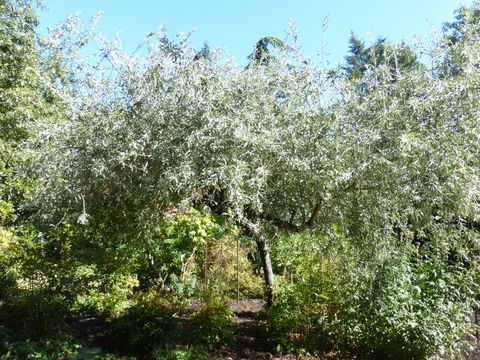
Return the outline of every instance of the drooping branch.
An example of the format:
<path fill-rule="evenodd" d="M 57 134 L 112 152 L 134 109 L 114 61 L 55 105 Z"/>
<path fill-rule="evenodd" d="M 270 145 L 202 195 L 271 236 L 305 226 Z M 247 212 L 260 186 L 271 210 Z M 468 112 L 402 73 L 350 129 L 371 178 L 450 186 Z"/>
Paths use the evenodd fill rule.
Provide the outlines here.
<path fill-rule="evenodd" d="M 372 184 L 368 185 L 360 185 L 355 182 L 353 182 L 344 188 L 338 189 L 329 189 L 328 192 L 335 193 L 353 193 L 359 191 L 393 191 L 397 189 L 397 187 L 401 186 L 406 185 L 409 183 L 405 181 L 404 181 L 400 183 L 398 183 L 394 186 L 384 186 Z"/>

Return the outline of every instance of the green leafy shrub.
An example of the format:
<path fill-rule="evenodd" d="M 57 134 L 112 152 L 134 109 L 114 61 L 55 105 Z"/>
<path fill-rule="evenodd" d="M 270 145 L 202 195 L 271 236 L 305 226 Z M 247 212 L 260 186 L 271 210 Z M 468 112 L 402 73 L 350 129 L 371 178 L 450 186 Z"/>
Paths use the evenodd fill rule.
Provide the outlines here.
<path fill-rule="evenodd" d="M 295 267 L 295 281 L 283 284 L 279 290 L 277 302 L 268 313 L 270 334 L 278 341 L 280 351 L 287 352 L 303 349 L 310 351 L 336 351 L 360 354 L 363 358 L 380 359 L 424 359 L 434 355 L 457 351 L 462 345 L 462 336 L 468 328 L 468 316 L 478 288 L 471 268 L 464 267 L 461 262 L 452 263 L 446 258 L 430 252 L 421 254 L 415 248 L 394 246 L 375 254 L 350 245 L 348 239 L 338 236 L 335 247 L 321 245 L 316 255 L 302 256 L 303 264 Z"/>
<path fill-rule="evenodd" d="M 14 318 L 19 319 L 18 325 L 35 334 L 39 334 L 50 330 L 54 327 L 63 323 L 65 317 L 69 312 L 67 305 L 68 303 L 63 295 L 52 291 L 51 289 L 38 287 L 31 290 L 23 290 L 19 291 L 11 298 L 7 304 L 9 310 Z"/>
<path fill-rule="evenodd" d="M 86 313 L 101 313 L 105 315 L 114 317 L 124 312 L 132 304 L 133 288 L 139 284 L 134 274 L 127 274 L 121 271 L 118 273 L 100 274 L 94 272 L 88 286 L 76 295 L 74 303 L 72 305 L 72 309 Z"/>
<path fill-rule="evenodd" d="M 97 347 L 82 347 L 78 349 L 73 353 L 72 353 L 68 359 L 71 360 L 102 360 L 106 357 L 102 356 L 102 352 L 101 348 Z"/>
<path fill-rule="evenodd" d="M 31 359 L 48 360 L 66 358 L 82 347 L 77 340 L 68 333 L 61 332 L 52 337 L 48 337 L 37 340 L 12 341 L 10 336 L 0 326 L 0 360 L 26 360 Z"/>
<path fill-rule="evenodd" d="M 0 265 L 0 298 L 4 297 L 14 289 L 16 284 L 16 279 L 14 274 L 7 268 L 1 264 Z"/>
<path fill-rule="evenodd" d="M 0 325 L 0 354 L 3 354 L 8 351 L 9 345 L 12 342 L 13 336 L 12 332 L 4 326 Z"/>
<path fill-rule="evenodd" d="M 42 292 L 50 294 L 55 300 L 61 299 L 64 307 L 76 311 L 94 313 L 99 312 L 109 315 L 119 314 L 130 305 L 129 301 L 133 294 L 133 289 L 139 284 L 132 269 L 133 260 L 123 261 L 129 251 L 126 247 L 108 243 L 97 231 L 78 225 L 64 224 L 55 230 L 51 230 L 47 233 L 42 233 L 33 227 L 27 227 L 9 240 L 3 242 L 3 252 L 4 263 L 10 270 L 1 279 L 8 275 L 16 277 L 17 292 L 25 299 L 29 297 L 33 299 L 37 297 L 36 293 Z"/>
<path fill-rule="evenodd" d="M 9 249 L 11 245 L 12 241 L 13 234 L 9 231 L 0 226 L 0 298 L 5 296 L 15 287 L 16 283 L 16 277 L 14 271 L 8 264 Z M 1 206 L 1 200 L 0 203 Z"/>
<path fill-rule="evenodd" d="M 175 335 L 176 322 L 171 308 L 166 306 L 162 299 L 151 295 L 144 298 L 140 297 L 135 305 L 129 308 L 126 313 L 113 321 L 113 335 L 119 348 L 124 350 L 133 352 L 137 351 L 142 352 L 149 350 L 172 341 Z"/>
<path fill-rule="evenodd" d="M 224 217 L 212 214 L 206 208 L 201 210 L 189 209 L 185 210 L 177 209 L 170 209 L 165 218 L 150 229 L 147 235 L 148 239 L 142 249 L 137 249 L 139 256 L 137 274 L 142 288 L 157 286 L 171 291 L 173 299 L 180 307 L 184 307 L 190 298 L 197 295 L 206 290 L 216 293 L 220 296 L 236 296 L 238 286 L 241 297 L 262 296 L 261 279 L 253 274 L 253 268 L 247 257 L 247 250 L 242 242 L 238 242 L 238 258 L 237 249 L 238 230 L 233 226 L 227 224 Z"/>
<path fill-rule="evenodd" d="M 471 275 L 459 264 L 451 265 L 440 259 L 412 259 L 405 256 L 394 254 L 391 259 L 387 259 L 370 272 L 361 274 L 352 281 L 349 291 L 342 291 L 340 305 L 343 313 L 332 324 L 336 328 L 336 336 L 341 337 L 347 347 L 370 358 L 379 359 L 423 359 L 438 354 L 459 350 L 462 343 L 462 336 L 469 326 L 469 315 L 475 294 L 475 284 Z"/>
<path fill-rule="evenodd" d="M 318 324 L 331 322 L 339 305 L 339 297 L 338 290 L 341 285 L 342 278 L 340 260 L 334 256 L 330 258 L 315 254 L 303 257 L 304 263 L 296 269 L 295 280 L 286 279 L 279 284 L 277 300 L 272 308 L 268 310 L 267 315 L 269 321 L 268 328 L 271 336 L 277 340 L 277 351 L 281 353 L 289 353 L 300 349 L 315 350 L 326 350 L 332 348 L 334 340 L 329 335 L 327 329 L 323 328 Z"/>
<path fill-rule="evenodd" d="M 243 299 L 263 297 L 263 280 L 259 275 L 255 274 L 253 266 L 247 256 L 248 250 L 244 242 L 239 238 L 239 234 L 235 233 L 217 240 L 210 242 L 208 256 L 209 261 L 208 274 L 208 291 L 224 297 L 235 298 L 238 296 Z"/>
<path fill-rule="evenodd" d="M 184 210 L 171 208 L 165 219 L 150 228 L 146 235 L 147 240 L 139 253 L 139 265 L 138 274 L 141 285 L 146 287 L 154 285 L 164 287 L 170 285 L 170 281 L 174 279 L 181 282 L 186 283 L 201 272 L 202 262 L 207 239 L 219 239 L 230 230 L 220 224 L 219 219 L 205 211 L 200 211 L 192 209 Z M 188 289 L 182 287 L 182 291 Z"/>
<path fill-rule="evenodd" d="M 231 320 L 234 315 L 228 308 L 224 301 L 217 299 L 211 299 L 198 311 L 192 315 L 192 319 L 193 329 L 191 334 L 194 342 L 201 344 L 210 348 L 214 348 L 225 343 L 233 336 L 233 332 L 231 328 Z"/>

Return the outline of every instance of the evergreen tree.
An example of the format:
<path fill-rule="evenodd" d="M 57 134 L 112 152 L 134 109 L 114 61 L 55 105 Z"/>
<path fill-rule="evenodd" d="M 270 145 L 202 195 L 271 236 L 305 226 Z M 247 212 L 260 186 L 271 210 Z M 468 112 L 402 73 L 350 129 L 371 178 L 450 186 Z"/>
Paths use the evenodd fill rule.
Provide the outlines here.
<path fill-rule="evenodd" d="M 250 61 L 249 66 L 253 64 L 258 65 L 269 65 L 275 57 L 275 56 L 271 54 L 270 49 L 272 47 L 278 49 L 284 50 L 288 50 L 289 46 L 281 40 L 275 37 L 271 36 L 267 36 L 262 38 L 255 44 L 253 52 L 247 57 Z"/>
<path fill-rule="evenodd" d="M 476 51 L 468 48 L 475 44 L 475 38 L 480 35 L 480 5 L 476 0 L 470 8 L 463 6 L 456 11 L 455 21 L 445 23 L 443 29 L 444 35 L 441 50 L 443 54 L 443 58 L 439 68 L 439 76 L 446 77 L 458 76 L 463 74 L 465 70 L 465 66 L 471 62 L 468 58 Z"/>
<path fill-rule="evenodd" d="M 368 70 L 378 69 L 383 66 L 387 67 L 388 74 L 391 81 L 395 81 L 399 74 L 405 71 L 416 69 L 420 66 L 418 59 L 410 47 L 404 43 L 397 45 L 390 43 L 384 38 L 379 38 L 373 45 L 369 47 L 353 33 L 349 39 L 350 45 L 349 50 L 351 55 L 345 56 L 346 64 L 343 69 L 348 79 L 360 81 L 363 80 Z M 360 89 L 363 93 L 366 89 L 365 85 L 361 85 Z"/>

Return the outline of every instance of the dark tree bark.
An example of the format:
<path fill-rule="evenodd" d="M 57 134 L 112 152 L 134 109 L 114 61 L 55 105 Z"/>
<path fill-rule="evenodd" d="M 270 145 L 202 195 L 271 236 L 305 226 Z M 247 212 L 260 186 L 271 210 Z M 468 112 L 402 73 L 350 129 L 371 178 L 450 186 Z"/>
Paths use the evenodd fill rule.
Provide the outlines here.
<path fill-rule="evenodd" d="M 322 202 L 318 201 L 313 206 L 310 217 L 303 224 L 297 225 L 287 221 L 265 214 L 254 213 L 250 211 L 247 217 L 245 217 L 237 221 L 237 224 L 248 231 L 251 236 L 255 237 L 257 246 L 262 264 L 266 289 L 266 304 L 269 308 L 273 303 L 274 292 L 273 292 L 275 280 L 269 253 L 268 242 L 258 225 L 254 224 L 250 219 L 260 219 L 270 223 L 283 230 L 289 232 L 300 232 L 314 225 L 320 211 Z"/>
<path fill-rule="evenodd" d="M 274 281 L 274 276 L 270 258 L 268 245 L 266 241 L 261 237 L 256 240 L 257 247 L 261 258 L 264 275 L 265 282 L 266 286 L 266 306 L 269 307 L 273 304 L 273 288 L 275 280 Z"/>

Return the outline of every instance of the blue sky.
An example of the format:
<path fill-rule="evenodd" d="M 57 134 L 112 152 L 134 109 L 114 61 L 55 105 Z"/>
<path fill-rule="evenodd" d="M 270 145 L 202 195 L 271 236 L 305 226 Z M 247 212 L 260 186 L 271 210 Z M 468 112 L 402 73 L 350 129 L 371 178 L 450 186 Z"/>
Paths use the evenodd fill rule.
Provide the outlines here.
<path fill-rule="evenodd" d="M 455 9 L 462 5 L 470 5 L 474 0 L 300 0 L 245 0 L 241 1 L 215 0 L 138 0 L 134 1 L 104 0 L 86 0 L 78 1 L 56 0 L 44 0 L 47 9 L 40 12 L 42 22 L 41 31 L 62 21 L 67 15 L 79 12 L 83 20 L 88 21 L 100 8 L 104 12 L 100 28 L 109 38 L 120 30 L 127 50 L 132 50 L 144 39 L 145 35 L 154 30 L 161 24 L 166 25 L 169 33 L 173 35 L 178 31 L 189 31 L 196 27 L 192 40 L 192 46 L 200 48 L 205 40 L 214 48 L 223 45 L 242 64 L 246 63 L 246 59 L 256 41 L 265 36 L 274 36 L 284 39 L 290 19 L 297 27 L 304 54 L 316 58 L 321 51 L 324 42 L 323 19 L 328 16 L 328 25 L 326 33 L 326 49 L 330 63 L 335 64 L 342 61 L 348 50 L 348 40 L 352 31 L 365 40 L 374 39 L 381 36 L 393 41 L 403 41 L 410 42 L 415 35 L 424 36 L 430 33 L 433 25 L 440 29 L 443 22 L 453 20 Z"/>

